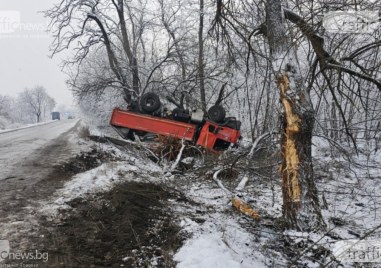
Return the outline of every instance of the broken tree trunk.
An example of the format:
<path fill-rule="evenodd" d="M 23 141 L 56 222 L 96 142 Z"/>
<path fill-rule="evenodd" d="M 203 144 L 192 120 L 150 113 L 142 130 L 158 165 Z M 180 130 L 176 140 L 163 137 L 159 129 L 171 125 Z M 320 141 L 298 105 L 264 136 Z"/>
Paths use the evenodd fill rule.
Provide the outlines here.
<path fill-rule="evenodd" d="M 293 49 L 292 38 L 288 36 L 283 19 L 283 12 L 280 0 L 267 0 L 266 12 L 267 36 L 270 48 L 271 57 L 271 62 L 276 76 L 276 80 L 280 96 L 280 100 L 283 108 L 281 149 L 282 151 L 282 163 L 280 169 L 282 183 L 283 205 L 283 215 L 289 227 L 300 230 L 320 229 L 324 229 L 325 225 L 321 214 L 316 186 L 314 181 L 311 150 L 312 142 L 312 133 L 315 120 L 313 106 L 311 102 L 308 89 L 302 79 L 296 51 Z"/>
<path fill-rule="evenodd" d="M 303 230 L 314 228 L 321 229 L 324 225 L 320 209 L 317 191 L 313 175 L 313 167 L 311 151 L 312 141 L 312 133 L 315 121 L 313 108 L 306 91 L 294 89 L 290 88 L 290 80 L 291 75 L 286 72 L 279 75 L 277 79 L 277 83 L 280 94 L 280 100 L 283 108 L 281 149 L 282 155 L 282 162 L 280 167 L 280 171 L 282 182 L 283 206 L 283 215 L 291 227 Z"/>

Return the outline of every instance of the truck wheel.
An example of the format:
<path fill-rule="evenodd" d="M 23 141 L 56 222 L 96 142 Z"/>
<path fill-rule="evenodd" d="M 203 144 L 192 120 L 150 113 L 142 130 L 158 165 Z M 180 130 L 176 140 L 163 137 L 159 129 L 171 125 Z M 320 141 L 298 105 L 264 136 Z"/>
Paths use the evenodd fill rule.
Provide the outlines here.
<path fill-rule="evenodd" d="M 240 130 L 241 124 L 241 122 L 235 119 L 229 119 L 226 125 L 228 127 L 236 130 Z"/>
<path fill-rule="evenodd" d="M 159 109 L 161 105 L 161 103 L 158 95 L 154 93 L 150 92 L 143 95 L 140 100 L 140 105 L 143 111 L 150 113 L 151 113 Z"/>
<path fill-rule="evenodd" d="M 222 122 L 225 118 L 226 114 L 225 110 L 222 106 L 218 105 L 213 105 L 208 111 L 209 118 L 213 121 L 217 123 L 218 123 Z"/>

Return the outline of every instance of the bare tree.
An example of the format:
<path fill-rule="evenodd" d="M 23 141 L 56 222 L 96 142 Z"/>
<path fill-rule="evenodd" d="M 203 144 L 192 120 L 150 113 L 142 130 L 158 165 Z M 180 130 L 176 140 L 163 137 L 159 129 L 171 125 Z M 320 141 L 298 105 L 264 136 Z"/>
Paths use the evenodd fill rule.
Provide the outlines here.
<path fill-rule="evenodd" d="M 20 93 L 19 98 L 23 106 L 26 110 L 30 110 L 34 115 L 37 123 L 41 121 L 42 117 L 43 116 L 52 111 L 56 104 L 55 100 L 48 95 L 45 88 L 41 86 L 37 86 L 31 89 L 26 89 Z"/>
<path fill-rule="evenodd" d="M 0 95 L 0 129 L 2 129 L 7 128 L 9 124 L 11 124 L 13 120 L 12 116 L 12 112 L 13 100 L 11 97 L 4 95 Z"/>
<path fill-rule="evenodd" d="M 311 151 L 312 141 L 312 135 L 315 123 L 315 112 L 311 98 L 312 85 L 319 79 L 323 78 L 332 97 L 333 102 L 339 112 L 346 133 L 356 147 L 353 135 L 349 130 L 349 125 L 345 117 L 345 109 L 339 98 L 334 86 L 334 82 L 348 83 L 349 79 L 356 79 L 369 84 L 369 88 L 376 88 L 381 89 L 377 75 L 380 64 L 376 61 L 366 68 L 355 57 L 365 52 L 379 47 L 377 41 L 367 40 L 368 42 L 350 54 L 349 60 L 353 65 L 346 65 L 347 57 L 341 53 L 341 61 L 336 60 L 331 51 L 324 47 L 325 40 L 316 30 L 313 25 L 295 12 L 283 7 L 280 0 L 268 0 L 266 4 L 266 22 L 262 23 L 248 31 L 245 22 L 241 22 L 230 9 L 234 7 L 233 2 L 218 0 L 214 27 L 224 30 L 225 39 L 229 34 L 227 26 L 241 38 L 245 41 L 250 53 L 254 55 L 259 53 L 255 52 L 250 38 L 261 35 L 265 36 L 270 50 L 266 57 L 271 63 L 275 76 L 281 103 L 283 109 L 281 146 L 282 150 L 282 160 L 281 171 L 283 194 L 283 214 L 290 227 L 304 230 L 312 228 L 324 228 L 324 223 L 321 215 L 317 191 L 314 180 Z M 302 44 L 310 48 L 315 58 L 309 72 L 301 71 L 298 51 Z M 242 10 L 260 10 L 253 1 L 245 1 L 243 5 L 236 5 Z M 345 37 L 338 42 L 339 49 L 345 42 Z M 310 83 L 304 83 L 306 74 L 310 76 Z M 315 20 L 316 25 L 321 25 L 320 21 Z M 286 20 L 291 23 L 286 25 Z M 233 44 L 229 40 L 228 45 Z"/>
<path fill-rule="evenodd" d="M 289 222 L 291 226 L 300 229 L 312 228 L 323 226 L 323 219 L 321 215 L 317 191 L 314 180 L 311 150 L 312 140 L 312 133 L 314 126 L 314 109 L 310 98 L 308 89 L 304 85 L 295 49 L 288 50 L 291 46 L 291 38 L 287 34 L 286 28 L 283 19 L 281 1 L 277 0 L 267 0 L 266 16 L 267 36 L 270 49 L 270 58 L 276 73 L 276 82 L 279 90 L 280 98 L 283 107 L 282 138 L 281 144 L 282 154 L 281 174 L 282 180 L 283 202 L 283 211 L 285 219 Z"/>
<path fill-rule="evenodd" d="M 51 9 L 45 12 L 46 16 L 51 19 L 51 27 L 55 40 L 52 46 L 52 51 L 53 55 L 58 53 L 70 47 L 74 43 L 79 45 L 75 47 L 76 53 L 71 61 L 66 63 L 69 64 L 81 65 L 82 61 L 87 57 L 92 50 L 98 47 L 104 48 L 107 53 L 109 67 L 112 71 L 113 77 L 109 79 L 108 84 L 114 87 L 122 88 L 124 92 L 126 100 L 129 101 L 133 95 L 138 95 L 140 87 L 139 82 L 139 74 L 136 54 L 136 50 L 133 49 L 134 45 L 130 39 L 125 14 L 126 1 L 120 0 L 112 0 L 112 5 L 100 0 L 92 1 L 88 0 L 84 1 L 76 0 L 64 0 Z M 124 68 L 123 59 L 127 59 L 129 69 Z M 134 41 L 140 38 L 134 36 Z M 122 50 L 118 49 L 121 44 Z"/>
<path fill-rule="evenodd" d="M 6 118 L 8 118 L 10 117 L 9 113 L 11 112 L 11 107 L 12 99 L 8 96 L 4 95 L 0 95 L 0 116 L 2 116 Z"/>
<path fill-rule="evenodd" d="M 165 29 L 168 34 L 174 45 L 176 55 L 178 60 L 178 64 L 181 69 L 181 75 L 179 79 L 176 79 L 176 85 L 174 89 L 171 93 L 175 94 L 178 89 L 182 92 L 186 92 L 190 93 L 195 87 L 190 84 L 197 78 L 193 77 L 195 72 L 191 71 L 194 67 L 192 63 L 188 62 L 186 53 L 191 51 L 191 47 L 187 41 L 188 29 L 190 29 L 189 25 L 185 25 L 182 21 L 176 21 L 176 16 L 180 16 L 181 20 L 185 20 L 185 18 L 181 18 L 181 14 L 183 14 L 184 4 L 179 2 L 176 7 L 175 3 L 162 0 L 158 0 L 160 8 L 161 14 L 161 21 Z M 177 27 L 180 23 L 181 27 Z M 168 12 L 169 9 L 172 12 Z M 170 5 L 170 9 L 168 8 Z"/>
<path fill-rule="evenodd" d="M 199 5 L 200 3 L 199 16 L 199 20 L 198 41 L 198 67 L 199 83 L 202 108 L 205 112 L 206 109 L 206 102 L 205 87 L 205 83 L 204 78 L 205 80 L 204 63 L 204 41 L 203 37 L 204 23 L 204 0 L 200 0 Z"/>

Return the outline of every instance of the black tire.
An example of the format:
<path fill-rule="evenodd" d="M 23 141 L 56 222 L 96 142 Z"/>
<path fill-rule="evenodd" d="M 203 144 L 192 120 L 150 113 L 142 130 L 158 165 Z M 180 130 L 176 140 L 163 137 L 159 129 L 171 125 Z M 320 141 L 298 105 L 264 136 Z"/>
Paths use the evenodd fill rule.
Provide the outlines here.
<path fill-rule="evenodd" d="M 237 130 L 240 130 L 241 124 L 241 122 L 235 119 L 230 119 L 226 124 L 227 127 Z"/>
<path fill-rule="evenodd" d="M 222 123 L 225 118 L 226 114 L 225 110 L 222 106 L 218 105 L 213 105 L 208 111 L 208 113 L 209 119 L 217 123 Z"/>
<path fill-rule="evenodd" d="M 172 116 L 174 120 L 184 122 L 189 122 L 191 116 L 190 115 L 188 110 L 186 110 L 179 108 L 175 108 L 172 112 Z"/>
<path fill-rule="evenodd" d="M 143 111 L 148 113 L 152 113 L 159 109 L 161 107 L 161 103 L 158 95 L 157 95 L 154 93 L 150 92 L 143 95 L 140 100 L 140 105 Z"/>

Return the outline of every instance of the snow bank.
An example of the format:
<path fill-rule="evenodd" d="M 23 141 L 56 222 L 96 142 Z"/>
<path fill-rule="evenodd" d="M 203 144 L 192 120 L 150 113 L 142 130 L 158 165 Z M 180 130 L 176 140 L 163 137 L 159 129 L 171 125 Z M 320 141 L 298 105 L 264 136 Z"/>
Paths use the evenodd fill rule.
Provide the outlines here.
<path fill-rule="evenodd" d="M 0 134 L 5 133 L 17 131 L 22 129 L 26 129 L 29 128 L 43 125 L 53 123 L 57 121 L 55 120 L 49 120 L 49 121 L 38 123 L 32 124 L 28 124 L 24 126 L 11 129 L 8 129 L 0 130 Z"/>

